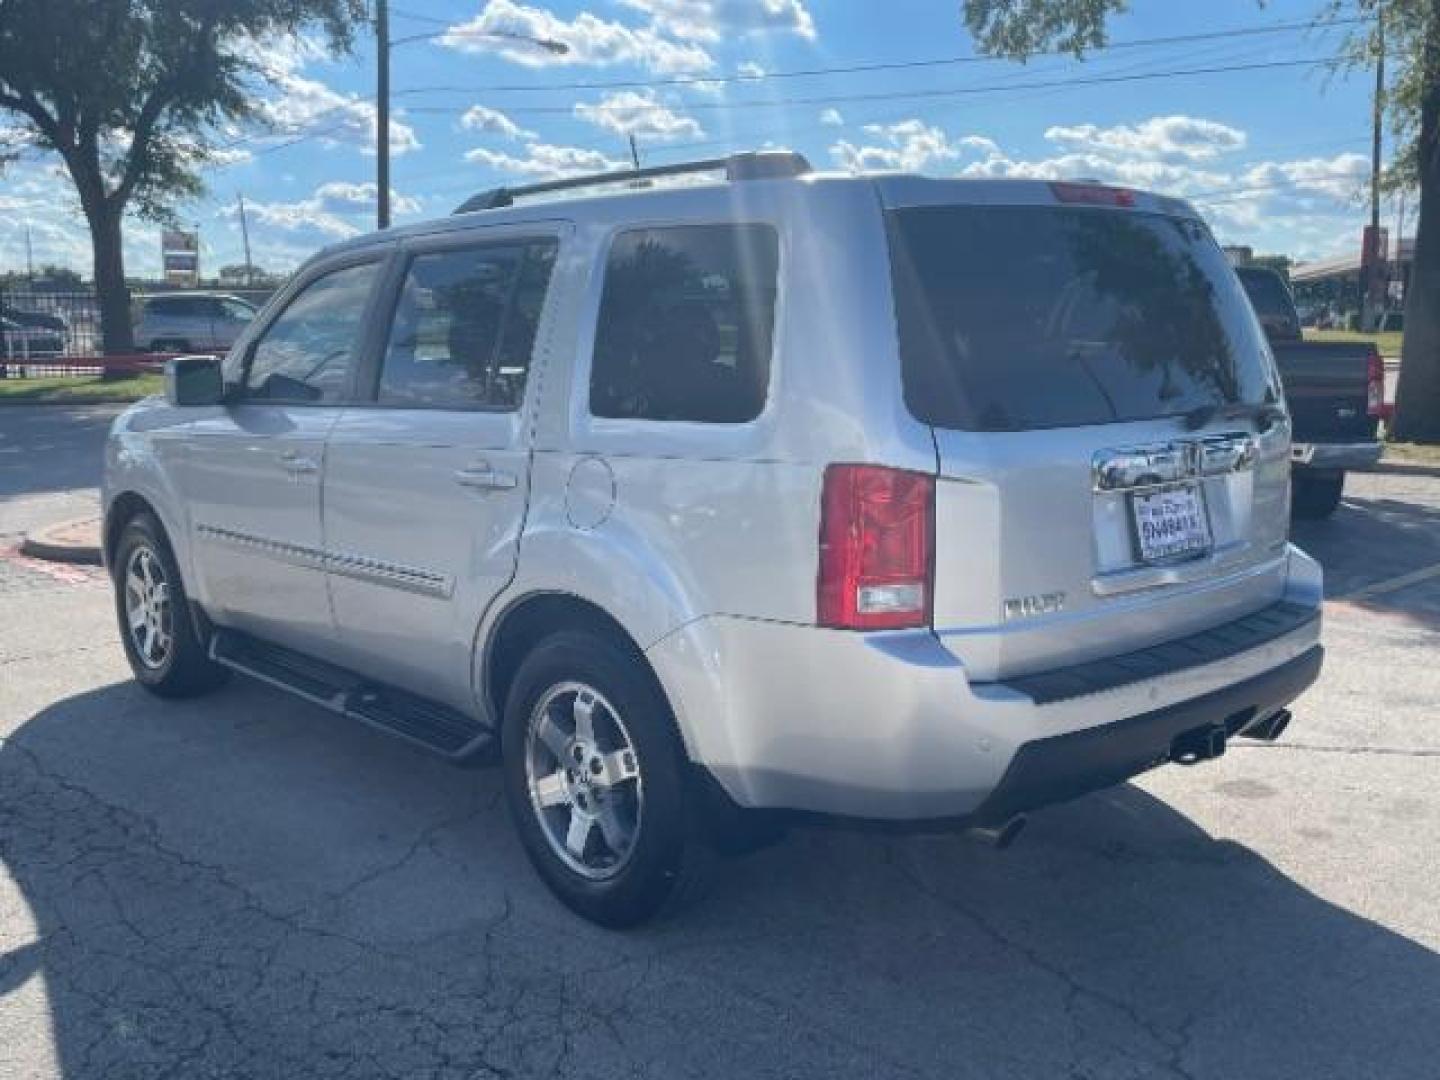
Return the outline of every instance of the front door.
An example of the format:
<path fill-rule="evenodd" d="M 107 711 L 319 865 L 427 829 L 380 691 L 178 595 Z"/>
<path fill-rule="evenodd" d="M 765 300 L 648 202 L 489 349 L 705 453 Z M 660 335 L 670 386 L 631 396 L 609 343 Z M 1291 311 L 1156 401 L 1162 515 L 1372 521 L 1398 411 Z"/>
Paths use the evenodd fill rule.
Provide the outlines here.
<path fill-rule="evenodd" d="M 513 576 L 529 486 L 528 410 L 531 358 L 557 247 L 555 237 L 531 235 L 409 251 L 385 344 L 371 377 L 373 402 L 346 410 L 329 435 L 323 502 L 331 597 L 339 636 L 350 664 L 380 679 L 464 709 L 472 707 L 471 667 L 476 629 L 487 606 Z"/>
<path fill-rule="evenodd" d="M 245 350 L 241 382 L 226 407 L 196 421 L 184 465 L 198 595 L 215 621 L 287 645 L 324 655 L 333 648 L 333 628 L 323 568 L 324 550 L 320 506 L 326 438 L 349 397 L 379 263 L 373 259 L 310 275 Z"/>

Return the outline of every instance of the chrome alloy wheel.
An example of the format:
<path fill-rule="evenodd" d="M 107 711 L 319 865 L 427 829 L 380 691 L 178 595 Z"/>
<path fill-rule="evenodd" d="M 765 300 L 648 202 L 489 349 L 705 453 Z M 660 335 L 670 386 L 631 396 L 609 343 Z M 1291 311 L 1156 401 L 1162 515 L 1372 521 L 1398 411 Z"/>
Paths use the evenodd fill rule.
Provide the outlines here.
<path fill-rule="evenodd" d="M 618 711 L 594 688 L 576 681 L 557 684 L 543 694 L 528 719 L 525 753 L 526 779 L 533 812 L 550 847 L 568 868 L 590 880 L 606 880 L 618 874 L 630 860 L 639 834 L 643 804 L 643 784 L 634 744 Z"/>
<path fill-rule="evenodd" d="M 124 602 L 127 625 L 134 651 L 147 669 L 160 670 L 169 659 L 173 645 L 173 615 L 170 589 L 162 562 L 150 547 L 142 545 L 135 548 L 126 565 L 124 581 Z"/>

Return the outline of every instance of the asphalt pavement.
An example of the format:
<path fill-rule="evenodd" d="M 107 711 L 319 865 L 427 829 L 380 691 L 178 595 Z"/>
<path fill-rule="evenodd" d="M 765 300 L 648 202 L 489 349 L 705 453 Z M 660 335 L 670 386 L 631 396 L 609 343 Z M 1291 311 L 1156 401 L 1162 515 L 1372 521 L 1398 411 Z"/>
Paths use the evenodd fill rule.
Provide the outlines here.
<path fill-rule="evenodd" d="M 1325 673 L 1279 745 L 1235 744 L 1219 762 L 1158 770 L 1129 785 L 1038 813 L 1016 846 L 1002 854 L 959 836 L 911 838 L 804 829 L 756 856 L 726 862 L 698 904 L 662 925 L 618 935 L 578 922 L 545 893 L 511 835 L 494 770 L 459 771 L 395 741 L 244 680 L 198 702 L 159 703 L 130 682 L 115 633 L 109 588 L 99 569 L 36 563 L 14 553 L 15 534 L 92 503 L 107 412 L 0 409 L 0 1077 L 538 1077 L 1335 1078 L 1435 1078 L 1440 1056 L 1440 479 L 1381 475 L 1354 478 L 1334 520 L 1296 529 L 1329 568 Z"/>

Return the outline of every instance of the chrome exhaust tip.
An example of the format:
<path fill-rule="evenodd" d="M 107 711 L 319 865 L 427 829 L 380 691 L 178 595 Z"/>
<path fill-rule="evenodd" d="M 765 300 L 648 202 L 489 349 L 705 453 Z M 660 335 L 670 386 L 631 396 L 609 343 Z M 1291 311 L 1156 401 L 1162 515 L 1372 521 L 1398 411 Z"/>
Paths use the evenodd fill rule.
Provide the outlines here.
<path fill-rule="evenodd" d="M 1265 717 L 1258 719 L 1244 729 L 1240 734 L 1245 737 L 1270 742 L 1276 741 L 1287 728 L 1292 718 L 1291 712 L 1287 709 L 1281 709 Z"/>

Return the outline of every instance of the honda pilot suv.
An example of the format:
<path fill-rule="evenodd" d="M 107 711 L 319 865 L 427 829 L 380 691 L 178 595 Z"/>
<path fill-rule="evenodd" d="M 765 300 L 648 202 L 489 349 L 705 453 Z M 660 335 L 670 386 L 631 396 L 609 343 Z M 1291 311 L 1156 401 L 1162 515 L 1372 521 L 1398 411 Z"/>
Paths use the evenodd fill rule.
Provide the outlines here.
<path fill-rule="evenodd" d="M 566 905 L 607 926 L 652 916 L 717 848 L 740 847 L 797 815 L 973 829 L 1007 840 L 1028 810 L 1122 781 L 1159 763 L 1214 758 L 1234 736 L 1274 739 L 1320 668 L 1321 570 L 1287 540 L 1291 432 L 1271 353 L 1232 269 L 1194 209 L 1174 199 L 1088 183 L 815 175 L 796 154 L 774 152 L 484 193 L 446 219 L 351 240 L 316 255 L 242 334 L 227 356 L 172 360 L 165 398 L 140 402 L 116 422 L 107 446 L 104 540 L 124 646 L 137 680 L 162 697 L 200 694 L 235 669 L 456 760 L 498 756 L 514 824 L 539 874 Z"/>

